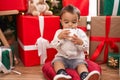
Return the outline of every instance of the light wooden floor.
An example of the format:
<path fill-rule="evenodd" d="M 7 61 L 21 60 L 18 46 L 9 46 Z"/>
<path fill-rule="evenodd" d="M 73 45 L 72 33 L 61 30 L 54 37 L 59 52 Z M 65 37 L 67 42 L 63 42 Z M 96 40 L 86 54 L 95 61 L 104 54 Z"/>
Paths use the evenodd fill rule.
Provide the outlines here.
<path fill-rule="evenodd" d="M 16 70 L 22 73 L 23 74 L 19 75 L 15 73 L 12 72 L 12 73 L 5 75 L 4 76 L 1 72 L 0 75 L 0 80 L 46 80 L 43 75 L 41 70 L 41 66 L 28 67 L 24 67 L 22 63 L 17 64 L 19 65 L 16 65 L 15 71 Z M 101 66 L 102 70 L 102 77 L 101 75 L 102 79 L 100 80 L 120 80 L 120 78 L 118 74 L 119 73 L 118 69 L 112 69 L 106 66 L 106 64 L 102 64 Z"/>

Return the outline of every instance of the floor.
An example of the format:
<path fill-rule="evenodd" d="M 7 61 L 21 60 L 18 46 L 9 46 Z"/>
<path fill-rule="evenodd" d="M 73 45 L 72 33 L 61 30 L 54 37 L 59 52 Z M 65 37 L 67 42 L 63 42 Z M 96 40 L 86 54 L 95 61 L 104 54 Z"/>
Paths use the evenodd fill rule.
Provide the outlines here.
<path fill-rule="evenodd" d="M 6 74 L 0 73 L 0 80 L 46 80 L 43 75 L 41 70 L 41 66 L 26 67 L 23 67 L 25 66 L 21 63 L 20 62 L 17 66 L 16 64 L 15 70 L 21 73 L 21 75 L 15 74 L 17 73 L 11 72 L 10 74 Z M 101 80 L 120 80 L 119 74 L 119 70 L 117 69 L 113 69 L 109 67 L 105 64 L 103 64 L 101 65 L 102 71 L 102 73 Z"/>

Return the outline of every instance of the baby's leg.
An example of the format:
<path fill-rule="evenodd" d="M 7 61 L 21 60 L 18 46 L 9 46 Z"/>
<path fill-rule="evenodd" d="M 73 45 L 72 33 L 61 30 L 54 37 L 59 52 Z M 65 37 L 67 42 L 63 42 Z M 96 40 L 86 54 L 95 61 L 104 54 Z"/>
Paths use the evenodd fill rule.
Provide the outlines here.
<path fill-rule="evenodd" d="M 79 66 L 78 64 L 77 70 L 80 75 L 81 80 L 99 80 L 100 77 L 100 73 L 97 71 L 93 71 L 89 73 L 89 72 L 85 64 L 80 64 Z"/>
<path fill-rule="evenodd" d="M 83 72 L 88 72 L 88 70 L 85 64 L 79 64 L 77 68 L 78 73 L 81 74 Z"/>
<path fill-rule="evenodd" d="M 53 65 L 53 66 L 55 70 L 55 72 L 56 72 L 61 69 L 65 69 L 64 64 L 60 61 L 55 61 Z"/>
<path fill-rule="evenodd" d="M 67 73 L 65 69 L 64 65 L 62 61 L 55 61 L 53 64 L 54 69 L 56 73 L 56 75 L 53 80 L 71 80 L 72 77 L 69 75 Z"/>

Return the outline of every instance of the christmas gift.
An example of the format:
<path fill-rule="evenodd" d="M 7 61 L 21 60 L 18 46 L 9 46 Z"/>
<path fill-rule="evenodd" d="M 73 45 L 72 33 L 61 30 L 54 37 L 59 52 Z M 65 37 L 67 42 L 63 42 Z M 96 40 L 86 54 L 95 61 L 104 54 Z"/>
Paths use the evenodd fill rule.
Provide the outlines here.
<path fill-rule="evenodd" d="M 107 65 L 112 68 L 119 68 L 119 66 L 120 60 L 119 62 L 120 58 L 120 53 L 115 53 L 109 52 L 108 54 L 108 58 Z"/>
<path fill-rule="evenodd" d="M 19 15 L 17 18 L 17 30 L 19 46 L 19 51 L 20 57 L 22 61 L 25 66 L 33 66 L 41 64 L 43 64 L 45 60 L 45 62 L 50 61 L 52 60 L 54 56 L 57 52 L 55 49 L 51 48 L 46 48 L 48 41 L 50 42 L 53 38 L 56 31 L 56 30 L 60 28 L 60 23 L 59 16 L 35 16 L 23 15 Z M 36 47 L 36 42 L 38 46 L 39 44 L 39 46 Z M 40 53 L 43 52 L 48 54 L 46 55 L 47 54 Z M 43 48 L 43 51 L 40 49 Z M 47 49 L 47 52 L 44 50 Z M 47 59 L 46 58 L 47 55 Z"/>
<path fill-rule="evenodd" d="M 120 14 L 120 0 L 98 0 L 98 5 L 99 3 L 98 8 L 98 12 L 99 10 L 98 14 L 101 15 L 109 16 L 107 15 L 112 16 L 119 16 Z"/>
<path fill-rule="evenodd" d="M 13 66 L 13 60 L 12 62 L 13 59 L 11 49 L 4 47 L 0 47 L 0 71 L 2 71 L 4 73 L 9 73 L 11 69 Z"/>
<path fill-rule="evenodd" d="M 120 27 L 120 17 L 118 16 L 99 16 L 97 17 L 92 17 L 91 20 L 91 29 L 90 44 L 90 59 L 94 61 L 96 61 L 102 63 L 107 62 L 108 56 L 108 52 L 115 52 L 113 53 L 119 52 L 120 48 L 120 29 L 119 31 Z"/>
<path fill-rule="evenodd" d="M 27 10 L 27 1 L 29 0 L 11 0 L 13 1 L 7 0 L 1 0 L 0 3 L 0 11 L 11 10 L 16 10 L 23 11 Z"/>
<path fill-rule="evenodd" d="M 79 22 L 78 23 L 78 27 L 85 31 L 86 31 L 87 27 L 87 17 L 85 16 L 81 16 Z"/>
<path fill-rule="evenodd" d="M 75 6 L 80 10 L 81 14 L 81 16 L 89 16 L 87 15 L 92 16 L 96 16 L 97 14 L 97 0 L 63 0 L 62 2 L 63 6 L 67 6 L 67 5 L 71 4 Z"/>

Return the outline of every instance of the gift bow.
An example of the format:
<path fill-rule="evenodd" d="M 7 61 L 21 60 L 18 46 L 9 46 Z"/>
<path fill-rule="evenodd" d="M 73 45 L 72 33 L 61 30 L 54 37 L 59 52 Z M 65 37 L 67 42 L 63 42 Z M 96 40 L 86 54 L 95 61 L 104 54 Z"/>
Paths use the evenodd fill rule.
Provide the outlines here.
<path fill-rule="evenodd" d="M 44 64 L 46 59 L 47 59 L 47 55 L 46 50 L 48 48 L 50 48 L 49 43 L 49 41 L 48 40 L 43 38 L 44 28 L 44 16 L 39 16 L 39 27 L 41 35 L 42 36 L 38 38 L 36 42 L 36 46 L 38 50 L 38 55 L 42 57 L 41 58 L 40 63 L 43 64 Z"/>
<path fill-rule="evenodd" d="M 109 57 L 108 60 L 108 65 L 115 68 L 116 67 L 118 66 L 118 60 L 113 57 Z"/>
<path fill-rule="evenodd" d="M 110 46 L 110 48 L 114 51 L 112 52 L 118 53 L 119 51 L 118 46 L 114 43 L 116 42 L 120 42 L 120 38 L 109 38 L 108 36 L 110 31 L 110 27 L 111 17 L 110 16 L 106 16 L 106 34 L 105 38 L 103 37 L 90 37 L 91 40 L 98 41 L 102 41 L 97 47 L 97 48 L 93 54 L 90 59 L 94 61 L 95 61 L 100 54 L 103 49 L 104 45 L 105 46 L 104 57 L 104 62 L 101 63 L 103 63 L 107 62 L 108 56 L 108 46 Z"/>

